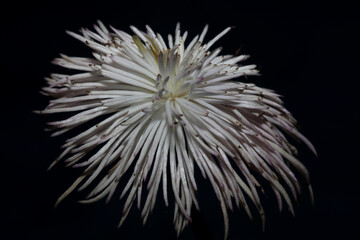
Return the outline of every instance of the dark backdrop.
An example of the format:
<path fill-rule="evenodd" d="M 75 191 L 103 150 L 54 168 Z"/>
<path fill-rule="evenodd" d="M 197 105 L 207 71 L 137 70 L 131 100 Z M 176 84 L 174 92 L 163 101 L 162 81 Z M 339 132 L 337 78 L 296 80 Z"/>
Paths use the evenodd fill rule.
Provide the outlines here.
<path fill-rule="evenodd" d="M 224 47 L 223 53 L 232 54 L 240 47 L 242 53 L 252 55 L 247 62 L 257 64 L 263 76 L 247 79 L 260 86 L 272 88 L 284 96 L 285 105 L 297 119 L 301 130 L 314 144 L 320 157 L 315 158 L 303 145 L 299 144 L 300 158 L 309 169 L 313 183 L 316 205 L 312 208 L 306 192 L 295 210 L 296 218 L 291 217 L 286 211 L 279 213 L 272 195 L 263 196 L 267 220 L 266 231 L 262 232 L 258 216 L 251 222 L 240 209 L 230 213 L 230 228 L 229 239 L 323 239 L 334 237 L 345 239 L 356 239 L 359 220 L 360 197 L 358 183 L 359 169 L 356 165 L 358 161 L 359 129 L 359 90 L 356 84 L 359 80 L 357 71 L 359 64 L 358 50 L 360 26 L 355 8 L 344 3 L 297 3 L 291 0 L 286 4 L 269 3 L 265 5 L 252 1 L 170 1 L 161 3 L 153 1 L 39 1 L 29 3 L 13 2 L 7 7 L 2 6 L 1 25 L 1 112 L 2 142 L 1 146 L 2 208 L 1 215 L 4 239 L 139 239 L 176 239 L 172 223 L 172 208 L 165 208 L 161 193 L 154 212 L 149 218 L 148 224 L 142 227 L 138 209 L 134 207 L 123 227 L 117 231 L 116 226 L 121 217 L 122 203 L 114 198 L 107 206 L 103 201 L 92 205 L 82 205 L 76 202 L 82 195 L 75 194 L 66 199 L 56 210 L 52 207 L 57 198 L 71 183 L 79 172 L 72 169 L 66 169 L 60 164 L 48 173 L 46 169 L 59 152 L 65 137 L 52 138 L 43 129 L 49 117 L 33 114 L 31 110 L 44 108 L 49 99 L 37 93 L 44 84 L 43 78 L 54 72 L 62 72 L 61 68 L 51 65 L 50 61 L 60 53 L 71 55 L 89 56 L 88 48 L 65 34 L 65 30 L 77 31 L 81 27 L 90 27 L 98 19 L 117 28 L 129 31 L 128 25 L 134 25 L 142 29 L 147 23 L 156 31 L 165 34 L 174 32 L 176 22 L 181 22 L 183 30 L 188 30 L 191 38 L 199 33 L 205 24 L 211 24 L 207 40 L 228 26 L 237 26 L 215 45 Z M 223 223 L 219 205 L 208 183 L 198 176 L 200 187 L 198 195 L 202 212 L 194 214 L 194 223 L 180 235 L 180 239 L 221 239 L 223 235 Z"/>

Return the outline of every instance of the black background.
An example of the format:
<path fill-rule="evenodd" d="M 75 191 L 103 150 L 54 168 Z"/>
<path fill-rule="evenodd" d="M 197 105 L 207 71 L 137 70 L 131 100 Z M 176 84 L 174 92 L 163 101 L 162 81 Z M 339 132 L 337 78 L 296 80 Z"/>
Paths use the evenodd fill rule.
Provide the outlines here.
<path fill-rule="evenodd" d="M 54 170 L 47 172 L 47 167 L 58 154 L 65 137 L 51 138 L 43 129 L 49 117 L 32 114 L 32 110 L 44 108 L 49 99 L 37 93 L 45 83 L 42 77 L 64 70 L 49 63 L 60 53 L 76 56 L 89 56 L 90 51 L 76 40 L 65 34 L 65 30 L 77 31 L 81 27 L 90 27 L 100 18 L 104 23 L 129 32 L 128 25 L 134 25 L 143 30 L 146 23 L 156 31 L 166 36 L 169 31 L 173 34 L 176 22 L 181 22 L 182 30 L 188 30 L 191 38 L 199 33 L 205 24 L 211 24 L 207 40 L 228 26 L 237 26 L 215 45 L 224 47 L 224 54 L 233 54 L 240 47 L 243 54 L 250 54 L 251 58 L 246 62 L 257 64 L 262 75 L 246 80 L 275 90 L 284 96 L 285 105 L 297 119 L 302 133 L 310 139 L 317 149 L 319 157 L 315 158 L 303 145 L 299 144 L 300 158 L 309 169 L 312 179 L 316 205 L 312 207 L 306 192 L 295 210 L 295 219 L 286 211 L 279 213 L 272 194 L 263 197 L 267 219 L 266 231 L 262 233 L 259 219 L 254 211 L 255 221 L 249 221 L 241 209 L 230 213 L 230 228 L 229 239 L 323 239 L 333 237 L 344 239 L 358 239 L 360 200 L 358 180 L 359 142 L 359 89 L 356 85 L 359 81 L 359 21 L 356 16 L 356 8 L 345 3 L 326 3 L 314 2 L 307 4 L 290 1 L 286 4 L 274 3 L 262 4 L 252 1 L 169 1 L 165 2 L 145 1 L 83 1 L 30 1 L 30 3 L 13 2 L 7 7 L 2 6 L 1 23 L 1 113 L 2 141 L 1 148 L 2 206 L 1 215 L 4 239 L 133 239 L 175 239 L 176 235 L 172 223 L 172 206 L 166 209 L 160 193 L 154 213 L 150 216 L 147 224 L 142 227 L 138 209 L 134 207 L 122 229 L 115 229 L 121 217 L 122 202 L 114 199 L 107 205 L 104 201 L 91 205 L 82 205 L 76 202 L 83 195 L 75 194 L 66 199 L 56 210 L 52 207 L 57 198 L 72 182 L 79 172 L 59 164 Z M 207 181 L 198 176 L 200 187 L 198 194 L 201 207 L 201 214 L 194 212 L 194 224 L 185 229 L 179 239 L 223 239 L 223 225 L 220 207 Z"/>

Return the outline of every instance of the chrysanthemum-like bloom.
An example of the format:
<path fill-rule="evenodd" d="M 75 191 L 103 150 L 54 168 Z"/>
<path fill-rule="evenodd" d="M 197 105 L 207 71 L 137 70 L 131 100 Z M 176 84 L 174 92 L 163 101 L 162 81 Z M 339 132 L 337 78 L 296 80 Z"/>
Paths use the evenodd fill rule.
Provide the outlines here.
<path fill-rule="evenodd" d="M 134 202 L 138 204 L 144 224 L 154 207 L 160 187 L 166 205 L 168 205 L 168 194 L 172 194 L 175 202 L 174 223 L 178 235 L 191 220 L 191 210 L 193 203 L 198 209 L 196 180 L 193 169 L 198 168 L 211 184 L 220 203 L 225 223 L 225 238 L 228 233 L 227 209 L 233 209 L 233 203 L 241 207 L 252 217 L 246 200 L 253 202 L 264 221 L 264 214 L 257 188 L 262 188 L 253 173 L 267 181 L 277 198 L 281 210 L 283 199 L 289 210 L 293 212 L 292 202 L 296 201 L 300 192 L 300 184 L 291 169 L 295 167 L 304 177 L 312 196 L 308 172 L 302 163 L 294 157 L 296 150 L 285 138 L 284 133 L 302 140 L 315 152 L 310 142 L 296 130 L 294 118 L 282 105 L 279 95 L 270 90 L 258 87 L 253 84 L 240 82 L 237 78 L 259 74 L 254 65 L 240 65 L 248 56 L 219 55 L 221 48 L 211 49 L 214 43 L 232 28 L 227 28 L 208 42 L 204 42 L 208 27 L 186 44 L 187 32 L 181 33 L 179 23 L 176 27 L 174 37 L 168 35 L 167 42 L 147 25 L 145 33 L 132 26 L 133 36 L 111 27 L 112 33 L 99 21 L 94 30 L 82 29 L 80 35 L 72 32 L 66 32 L 92 49 L 94 58 L 71 57 L 62 55 L 53 62 L 66 68 L 80 71 L 72 75 L 53 74 L 47 80 L 48 86 L 43 88 L 43 93 L 55 98 L 41 113 L 45 114 L 69 112 L 73 114 L 67 119 L 49 123 L 51 129 L 58 129 L 52 136 L 59 135 L 89 121 L 93 124 L 85 131 L 67 140 L 64 146 L 65 150 L 51 166 L 65 157 L 68 166 L 85 168 L 84 172 L 58 200 L 56 205 L 75 189 L 84 191 L 93 181 L 97 183 L 83 203 L 95 202 L 105 197 L 111 198 L 120 181 L 128 181 L 120 197 L 126 197 L 120 226 L 124 221 Z M 133 171 L 129 179 L 121 179 L 127 171 Z"/>

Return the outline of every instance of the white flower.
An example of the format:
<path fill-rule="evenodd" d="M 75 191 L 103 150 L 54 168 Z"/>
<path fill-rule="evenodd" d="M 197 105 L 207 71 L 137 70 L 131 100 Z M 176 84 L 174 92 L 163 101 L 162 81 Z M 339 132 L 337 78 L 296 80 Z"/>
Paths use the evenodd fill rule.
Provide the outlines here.
<path fill-rule="evenodd" d="M 232 28 L 227 28 L 208 42 L 204 42 L 208 27 L 185 45 L 188 33 L 181 33 L 179 23 L 176 27 L 174 38 L 169 34 L 167 42 L 147 25 L 145 33 L 132 26 L 133 36 L 113 27 L 111 32 L 99 21 L 94 32 L 87 29 L 81 29 L 82 35 L 71 32 L 66 32 L 92 49 L 94 58 L 71 57 L 62 55 L 53 62 L 63 67 L 81 71 L 72 75 L 53 74 L 47 80 L 48 86 L 43 88 L 43 93 L 55 98 L 41 113 L 76 113 L 64 120 L 49 123 L 51 129 L 58 129 L 52 136 L 59 135 L 89 121 L 95 125 L 65 142 L 63 152 L 50 167 L 65 157 L 68 166 L 85 167 L 84 172 L 58 200 L 56 205 L 75 189 L 84 190 L 96 179 L 98 183 L 82 203 L 91 203 L 106 197 L 111 198 L 120 180 L 128 183 L 122 191 L 121 198 L 127 196 L 120 225 L 124 221 L 136 199 L 144 224 L 155 204 L 159 188 L 161 187 L 164 201 L 168 206 L 168 194 L 173 194 L 175 201 L 174 224 L 178 235 L 191 220 L 191 209 L 193 204 L 198 208 L 196 197 L 197 187 L 194 169 L 198 168 L 204 177 L 210 181 L 223 211 L 226 237 L 228 233 L 227 208 L 233 209 L 233 201 L 252 218 L 246 199 L 251 200 L 258 210 L 264 223 L 264 213 L 257 190 L 261 186 L 251 173 L 255 172 L 269 183 L 277 198 L 281 210 L 284 199 L 289 210 L 293 212 L 292 201 L 296 201 L 300 191 L 299 182 L 290 168 L 294 167 L 304 176 L 312 197 L 308 172 L 302 163 L 293 156 L 296 150 L 285 138 L 284 132 L 303 141 L 315 152 L 311 143 L 295 129 L 295 120 L 283 106 L 279 96 L 273 91 L 235 80 L 240 77 L 259 74 L 254 65 L 238 65 L 249 56 L 219 55 L 221 48 L 210 50 L 214 43 Z M 130 179 L 121 179 L 127 171 L 132 171 Z M 145 198 L 141 198 L 142 192 L 147 194 Z"/>

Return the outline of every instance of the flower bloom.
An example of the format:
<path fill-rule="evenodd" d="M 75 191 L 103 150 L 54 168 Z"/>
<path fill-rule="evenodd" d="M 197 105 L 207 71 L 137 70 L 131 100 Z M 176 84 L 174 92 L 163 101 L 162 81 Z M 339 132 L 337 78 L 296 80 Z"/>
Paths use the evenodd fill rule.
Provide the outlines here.
<path fill-rule="evenodd" d="M 308 171 L 301 162 L 294 157 L 296 150 L 285 138 L 285 133 L 301 140 L 315 153 L 314 147 L 295 127 L 296 121 L 283 106 L 278 94 L 250 83 L 244 83 L 234 79 L 259 74 L 254 65 L 240 65 L 248 56 L 219 55 L 222 48 L 210 50 L 214 43 L 232 28 L 227 28 L 208 42 L 204 42 L 208 27 L 185 45 L 188 33 L 181 33 L 179 23 L 176 27 L 174 36 L 168 35 L 167 42 L 146 25 L 146 33 L 131 25 L 134 36 L 111 27 L 112 33 L 99 21 L 94 30 L 81 29 L 81 34 L 66 32 L 92 49 L 94 58 L 71 57 L 63 55 L 53 61 L 57 65 L 79 71 L 71 75 L 52 74 L 42 92 L 54 98 L 46 108 L 39 112 L 45 114 L 66 112 L 72 114 L 69 118 L 49 123 L 49 129 L 57 129 L 51 136 L 57 136 L 89 121 L 89 128 L 66 141 L 63 152 L 50 167 L 62 159 L 70 166 L 85 168 L 84 172 L 58 200 L 56 205 L 75 189 L 84 191 L 93 181 L 97 183 L 82 203 L 91 203 L 107 197 L 107 201 L 111 198 L 120 181 L 128 181 L 119 198 L 126 197 L 120 225 L 124 222 L 134 202 L 139 206 L 144 224 L 154 207 L 160 187 L 166 205 L 168 205 L 168 195 L 172 193 L 174 201 L 174 224 L 178 235 L 191 220 L 191 209 L 193 204 L 199 208 L 196 196 L 198 189 L 194 172 L 196 167 L 209 180 L 221 205 L 225 224 L 225 238 L 228 233 L 227 209 L 233 209 L 234 203 L 252 217 L 247 201 L 251 201 L 257 209 L 263 222 L 265 218 L 257 188 L 262 188 L 253 173 L 267 181 L 274 192 L 281 210 L 284 201 L 291 212 L 300 192 L 300 185 L 292 170 L 293 166 L 303 175 L 312 196 Z M 133 172 L 128 179 L 122 179 L 128 171 Z M 145 192 L 147 197 L 141 197 Z"/>

